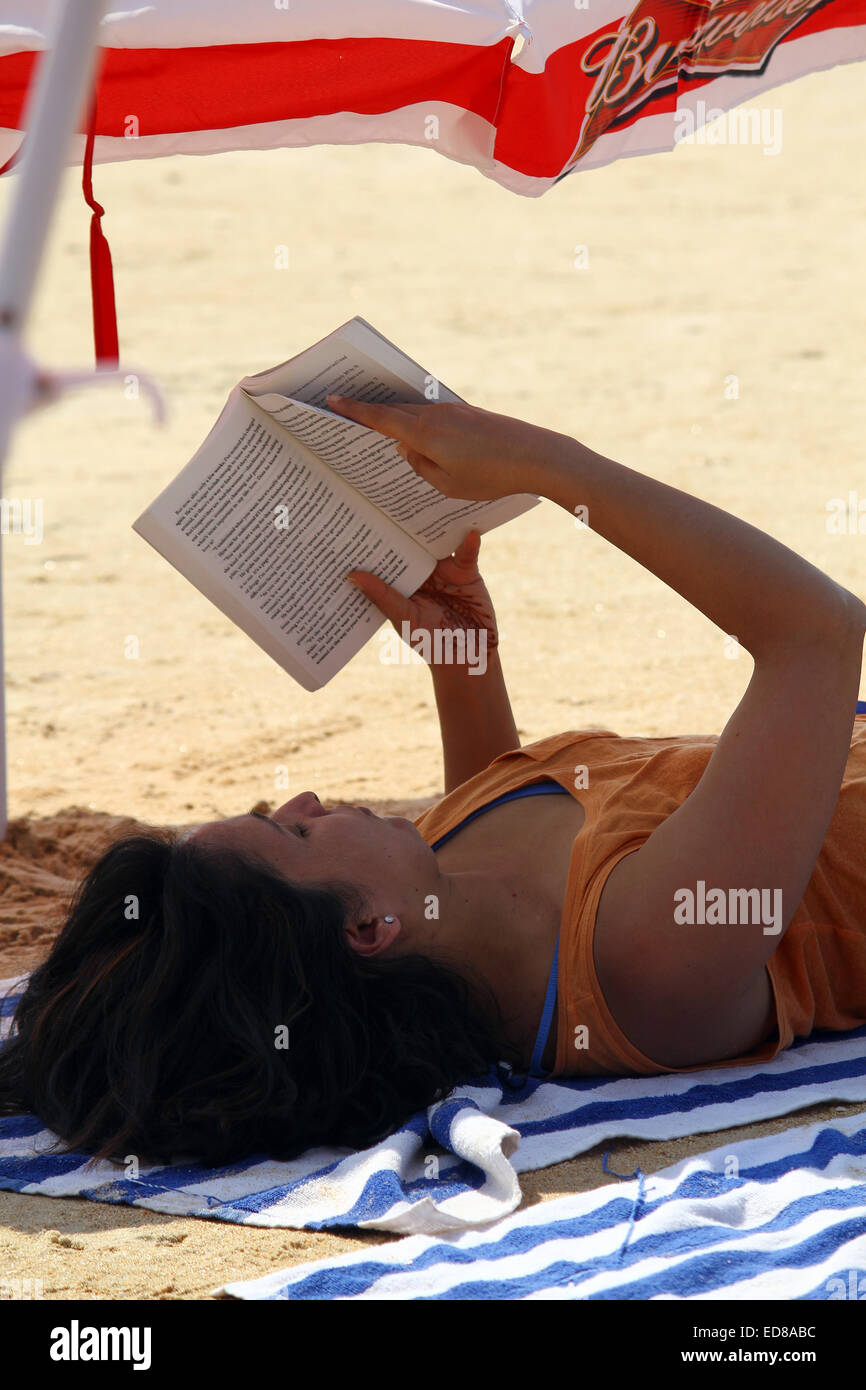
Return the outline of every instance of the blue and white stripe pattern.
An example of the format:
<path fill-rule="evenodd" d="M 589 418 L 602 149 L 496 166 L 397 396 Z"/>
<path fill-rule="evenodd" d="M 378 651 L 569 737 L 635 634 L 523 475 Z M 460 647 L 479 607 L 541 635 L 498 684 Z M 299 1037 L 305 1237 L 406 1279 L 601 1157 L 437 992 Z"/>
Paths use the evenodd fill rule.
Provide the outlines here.
<path fill-rule="evenodd" d="M 650 1176 L 534 1205 L 485 1229 L 452 1236 L 413 1236 L 363 1251 L 285 1269 L 254 1280 L 229 1283 L 216 1290 L 244 1299 L 555 1300 L 821 1300 L 866 1299 L 866 1113 L 826 1123 L 734 1143 L 684 1160 Z"/>
<path fill-rule="evenodd" d="M 0 1189 L 128 1204 L 180 1216 L 197 1216 L 249 1225 L 320 1229 L 346 1225 L 413 1235 L 465 1230 L 505 1218 L 521 1204 L 518 1174 L 568 1159 L 608 1140 L 626 1136 L 657 1140 L 707 1133 L 787 1114 L 819 1102 L 866 1102 L 866 1029 L 846 1033 L 813 1035 L 766 1064 L 644 1078 L 529 1079 L 520 1088 L 504 1086 L 495 1071 L 409 1119 L 395 1134 L 365 1152 L 319 1147 L 287 1163 L 260 1156 L 213 1170 L 189 1163 L 141 1166 L 138 1172 L 107 1162 L 90 1163 L 84 1154 L 48 1153 L 56 1138 L 33 1115 L 0 1119 Z M 27 979 L 0 982 L 0 1039 L 8 1033 L 14 1008 Z"/>

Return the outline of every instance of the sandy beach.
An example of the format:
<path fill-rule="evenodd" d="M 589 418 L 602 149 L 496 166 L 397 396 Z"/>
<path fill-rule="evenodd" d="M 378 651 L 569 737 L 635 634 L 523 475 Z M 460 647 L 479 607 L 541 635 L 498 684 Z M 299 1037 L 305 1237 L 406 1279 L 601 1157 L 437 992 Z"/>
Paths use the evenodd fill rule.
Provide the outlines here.
<path fill-rule="evenodd" d="M 276 365 L 359 313 L 468 401 L 577 436 L 602 453 L 732 511 L 775 536 L 866 599 L 866 535 L 828 530 L 829 508 L 865 487 L 862 280 L 862 71 L 856 65 L 806 77 L 753 103 L 781 112 L 782 150 L 707 141 L 568 178 L 538 201 L 520 198 L 428 150 L 382 145 L 167 159 L 97 167 L 94 181 L 114 259 L 122 363 L 159 381 L 170 412 L 164 429 L 153 428 L 147 402 L 118 387 L 77 393 L 20 425 L 4 473 L 3 496 L 39 502 L 42 536 L 3 536 L 11 833 L 0 849 L 0 979 L 29 969 L 44 956 L 77 876 L 129 824 L 187 825 L 282 801 L 302 790 L 413 817 L 442 794 L 441 750 L 429 674 L 422 665 L 382 665 L 377 638 L 323 691 L 306 694 L 131 530 L 130 523 L 193 455 L 240 377 Z M 703 616 L 640 567 L 547 502 L 483 541 L 480 564 L 498 611 L 502 661 L 523 743 L 566 729 L 602 727 L 626 734 L 719 733 L 746 686 L 752 667 Z M 384 1235 L 242 1228 L 128 1208 L 0 1192 L 0 1277 L 41 1278 L 45 1298 L 207 1298 L 218 1284 L 391 1238 Z M 69 171 L 27 342 L 43 365 L 90 365 L 89 218 L 75 169 Z M 692 1152 L 859 1109 L 828 1104 L 756 1125 L 661 1144 L 627 1140 L 603 1146 L 616 1173 L 653 1172 Z M 602 1148 L 520 1179 L 526 1204 L 618 1181 L 602 1172 Z M 275 790 L 279 765 L 290 766 L 291 789 Z M 275 267 L 279 246 L 288 247 L 288 268 Z M 0 182 L 0 215 L 12 189 Z"/>

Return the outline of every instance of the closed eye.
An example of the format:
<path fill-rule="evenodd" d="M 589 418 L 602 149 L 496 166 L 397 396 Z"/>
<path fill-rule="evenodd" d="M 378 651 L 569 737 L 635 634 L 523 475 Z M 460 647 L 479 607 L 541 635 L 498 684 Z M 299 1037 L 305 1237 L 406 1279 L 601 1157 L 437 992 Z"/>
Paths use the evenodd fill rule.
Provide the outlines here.
<path fill-rule="evenodd" d="M 272 826 L 281 834 L 289 834 L 289 831 L 283 826 L 279 824 L 268 816 L 254 810 L 251 810 L 247 815 L 261 820 Z M 299 838 L 306 838 L 309 833 L 308 829 L 298 823 L 291 828 L 297 834 Z"/>

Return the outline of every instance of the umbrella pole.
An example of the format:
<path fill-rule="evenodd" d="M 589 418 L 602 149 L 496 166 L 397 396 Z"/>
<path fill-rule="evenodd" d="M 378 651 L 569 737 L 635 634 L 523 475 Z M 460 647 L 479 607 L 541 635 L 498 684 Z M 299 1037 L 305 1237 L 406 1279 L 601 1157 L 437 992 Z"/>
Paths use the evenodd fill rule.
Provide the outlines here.
<path fill-rule="evenodd" d="M 56 204 L 61 178 L 93 79 L 98 47 L 98 29 L 108 0 L 60 0 L 53 11 L 47 50 L 30 85 L 23 124 L 24 143 L 14 192 L 0 250 L 0 481 L 6 451 L 15 423 L 33 404 L 36 372 L 21 350 L 21 341 Z M 0 556 L 0 839 L 5 839 L 7 827 L 7 773 L 3 649 L 2 560 Z"/>

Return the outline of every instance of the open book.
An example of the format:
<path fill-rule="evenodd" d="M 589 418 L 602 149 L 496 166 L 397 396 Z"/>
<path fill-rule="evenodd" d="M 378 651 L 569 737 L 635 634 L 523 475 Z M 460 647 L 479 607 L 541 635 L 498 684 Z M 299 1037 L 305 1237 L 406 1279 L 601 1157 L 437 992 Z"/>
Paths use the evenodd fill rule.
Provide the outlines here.
<path fill-rule="evenodd" d="M 538 498 L 523 494 L 486 503 L 447 498 L 418 476 L 397 451 L 397 441 L 330 411 L 325 402 L 329 392 L 384 403 L 460 399 L 358 316 L 277 368 L 244 379 L 233 389 L 212 431 L 178 476 L 134 522 L 134 529 L 308 691 L 322 687 L 352 658 L 386 619 L 345 576 L 353 568 L 373 572 L 407 596 L 414 592 L 473 527 L 484 533 L 537 505 Z"/>

